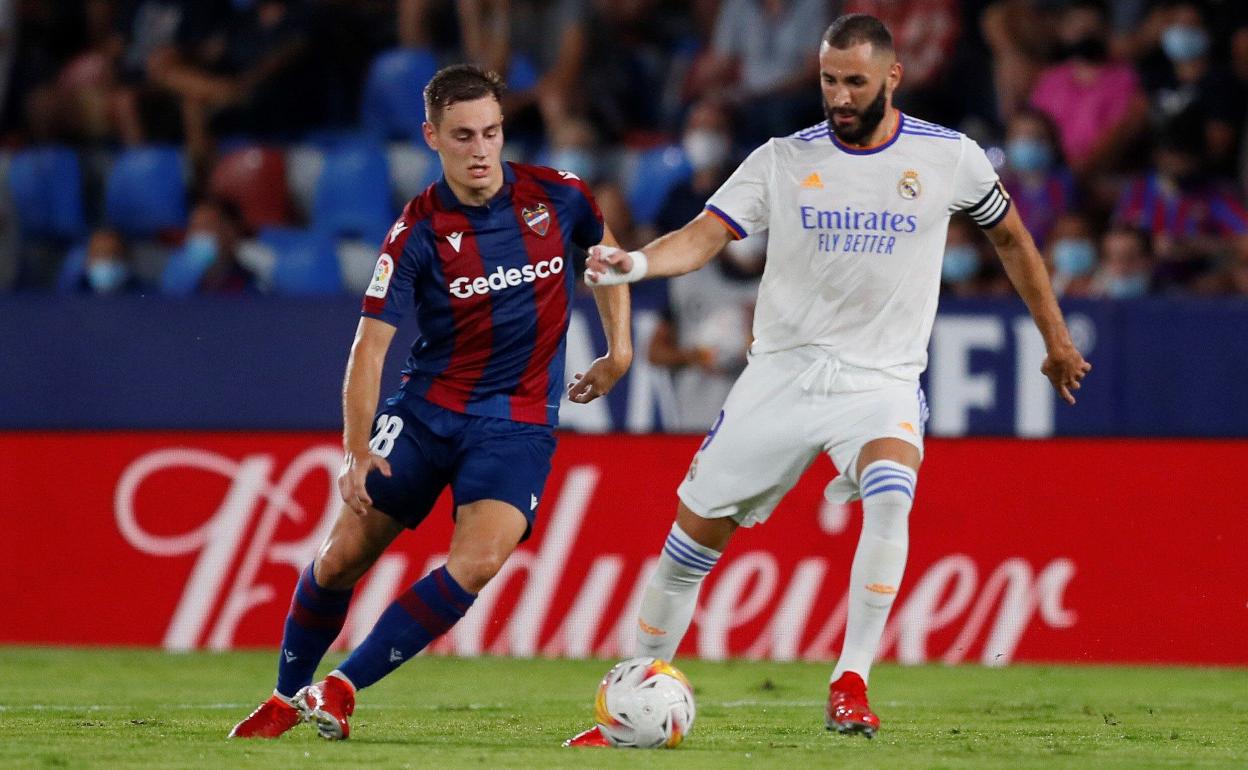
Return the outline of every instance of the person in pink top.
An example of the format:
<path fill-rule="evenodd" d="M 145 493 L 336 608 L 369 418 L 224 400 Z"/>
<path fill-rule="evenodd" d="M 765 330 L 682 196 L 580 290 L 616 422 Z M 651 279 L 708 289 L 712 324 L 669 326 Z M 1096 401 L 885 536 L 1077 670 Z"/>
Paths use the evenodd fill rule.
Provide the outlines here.
<path fill-rule="evenodd" d="M 1051 117 L 1058 126 L 1063 151 L 1076 175 L 1085 176 L 1091 172 L 1112 169 L 1123 152 L 1128 150 L 1145 125 L 1147 104 L 1135 72 L 1129 64 L 1107 61 L 1108 20 L 1103 4 L 1090 0 L 1078 0 L 1065 8 L 1059 18 L 1057 31 L 1064 61 L 1047 68 L 1041 73 L 1031 94 L 1031 104 Z"/>

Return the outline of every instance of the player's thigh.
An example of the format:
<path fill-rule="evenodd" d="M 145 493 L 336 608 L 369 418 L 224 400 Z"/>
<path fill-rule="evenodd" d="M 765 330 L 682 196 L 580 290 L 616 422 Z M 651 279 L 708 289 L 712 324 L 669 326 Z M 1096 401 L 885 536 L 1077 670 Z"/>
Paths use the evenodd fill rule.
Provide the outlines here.
<path fill-rule="evenodd" d="M 529 537 L 551 468 L 556 441 L 553 429 L 548 426 L 528 424 L 496 418 L 480 417 L 474 419 L 461 436 L 450 482 L 457 512 L 470 504 L 487 500 L 499 501 L 513 507 L 524 517 L 526 524 L 520 540 Z"/>
<path fill-rule="evenodd" d="M 318 551 L 314 566 L 314 575 L 319 586 L 331 589 L 344 589 L 352 587 L 371 567 L 402 530 L 402 525 L 390 516 L 370 506 L 364 515 L 360 515 L 343 503 L 329 534 Z"/>
<path fill-rule="evenodd" d="M 731 517 L 745 527 L 764 521 L 821 450 L 820 444 L 813 440 L 803 417 L 803 394 L 794 382 L 793 373 L 754 359 L 728 395 L 720 416 L 700 446 L 678 491 L 679 499 L 694 513 L 705 518 Z"/>
<path fill-rule="evenodd" d="M 827 435 L 826 451 L 841 474 L 828 489 L 829 499 L 844 501 L 856 494 L 859 472 L 866 462 L 882 459 L 889 459 L 916 467 L 921 463 L 924 450 L 924 436 L 927 413 L 926 400 L 918 385 L 901 385 L 867 392 L 842 394 L 837 397 L 840 402 L 827 423 L 820 430 Z"/>
<path fill-rule="evenodd" d="M 425 519 L 449 481 L 454 459 L 454 450 L 451 442 L 431 430 L 417 412 L 401 403 L 384 406 L 375 420 L 369 449 L 388 460 L 392 474 L 387 477 L 378 470 L 371 471 L 366 478 L 366 488 L 375 508 L 391 517 L 404 527 L 414 528 Z"/>

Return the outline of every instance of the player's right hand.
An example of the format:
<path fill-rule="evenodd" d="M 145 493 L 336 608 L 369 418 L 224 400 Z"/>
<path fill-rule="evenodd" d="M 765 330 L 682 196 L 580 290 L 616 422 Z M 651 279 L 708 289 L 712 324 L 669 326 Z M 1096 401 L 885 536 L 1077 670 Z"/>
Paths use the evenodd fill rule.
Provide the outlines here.
<path fill-rule="evenodd" d="M 591 247 L 588 251 L 589 257 L 586 264 L 585 281 L 589 286 L 608 286 L 617 285 L 628 282 L 626 275 L 632 271 L 634 264 L 633 259 L 630 253 L 619 248 L 599 244 Z"/>
<path fill-rule="evenodd" d="M 361 516 L 365 516 L 373 502 L 367 491 L 365 481 L 368 473 L 375 468 L 385 476 L 390 477 L 392 473 L 389 463 L 385 458 L 367 451 L 361 452 L 347 451 L 344 457 L 343 463 L 337 478 L 338 489 L 343 500 L 354 512 Z"/>
<path fill-rule="evenodd" d="M 1049 351 L 1041 368 L 1043 374 L 1048 378 L 1063 400 L 1072 405 L 1077 403 L 1073 393 L 1081 387 L 1081 382 L 1092 367 L 1073 345 L 1066 345 Z"/>

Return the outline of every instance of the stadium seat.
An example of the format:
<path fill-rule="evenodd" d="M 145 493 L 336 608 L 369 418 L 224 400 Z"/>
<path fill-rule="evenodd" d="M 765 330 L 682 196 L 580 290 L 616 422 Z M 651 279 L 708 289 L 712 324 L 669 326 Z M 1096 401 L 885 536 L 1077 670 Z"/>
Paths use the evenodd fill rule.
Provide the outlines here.
<path fill-rule="evenodd" d="M 425 49 L 398 48 L 381 53 L 372 62 L 365 84 L 361 104 L 361 121 L 363 130 L 378 139 L 408 138 L 413 139 L 419 138 L 424 120 L 423 88 L 437 70 L 437 61 L 432 52 Z"/>
<path fill-rule="evenodd" d="M 392 143 L 387 149 L 387 158 L 391 174 L 390 183 L 396 200 L 401 207 L 438 179 L 441 173 L 439 157 L 421 143 Z"/>
<path fill-rule="evenodd" d="M 324 151 L 319 147 L 309 144 L 299 144 L 289 148 L 286 153 L 286 180 L 291 199 L 299 215 L 305 219 L 310 219 L 315 195 L 316 185 L 324 166 Z"/>
<path fill-rule="evenodd" d="M 332 236 L 321 231 L 296 228 L 266 228 L 259 233 L 259 241 L 273 250 L 276 259 L 268 281 L 274 294 L 290 296 L 330 295 L 343 293 L 343 285 L 339 270 L 339 263 Z"/>
<path fill-rule="evenodd" d="M 287 185 L 285 156 L 280 150 L 255 146 L 239 147 L 221 158 L 212 172 L 209 182 L 209 190 L 212 195 L 231 201 L 238 207 L 249 230 L 254 231 L 267 227 L 290 224 L 291 204 Z"/>
<path fill-rule="evenodd" d="M 85 234 L 87 228 L 84 215 L 81 166 L 77 153 L 69 148 L 54 146 L 45 146 L 19 151 L 13 155 L 8 171 L 8 185 L 14 212 L 23 235 L 33 238 L 75 239 Z"/>
<path fill-rule="evenodd" d="M 361 240 L 347 240 L 339 243 L 336 249 L 340 275 L 345 289 L 349 294 L 358 296 L 364 294 L 370 284 L 379 254 L 377 242 L 368 242 Z"/>
<path fill-rule="evenodd" d="M 147 146 L 128 149 L 119 154 L 107 179 L 105 193 L 105 215 L 110 225 L 129 237 L 153 237 L 163 231 L 184 228 L 187 217 L 186 184 L 182 154 L 177 148 L 170 146 Z"/>
<path fill-rule="evenodd" d="M 669 145 L 641 152 L 632 163 L 625 163 L 625 189 L 634 220 L 638 225 L 652 225 L 658 216 L 662 206 L 671 190 L 680 183 L 689 179 L 693 170 L 680 146 Z"/>
<path fill-rule="evenodd" d="M 379 238 L 389 227 L 397 213 L 390 196 L 388 164 L 384 150 L 380 145 L 367 141 L 343 142 L 327 150 L 313 200 L 312 225 L 336 236 L 355 236 L 370 240 Z"/>
<path fill-rule="evenodd" d="M 61 264 L 56 281 L 56 292 L 62 294 L 72 294 L 77 292 L 79 282 L 86 272 L 87 252 L 87 243 L 81 243 L 72 247 L 66 254 Z"/>

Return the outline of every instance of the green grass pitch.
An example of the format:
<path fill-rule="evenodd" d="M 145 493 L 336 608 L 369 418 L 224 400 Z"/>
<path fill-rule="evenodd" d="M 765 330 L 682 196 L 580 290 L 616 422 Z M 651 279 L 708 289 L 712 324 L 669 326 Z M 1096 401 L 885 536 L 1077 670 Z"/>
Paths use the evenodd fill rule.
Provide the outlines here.
<path fill-rule="evenodd" d="M 611 662 L 421 657 L 361 695 L 348 742 L 324 742 L 306 725 L 276 741 L 226 741 L 227 730 L 267 695 L 273 679 L 275 652 L 170 655 L 154 651 L 0 648 L 0 767 L 71 767 L 350 768 L 354 767 L 471 768 L 649 767 L 696 768 L 1045 768 L 1248 767 L 1248 669 L 1029 666 L 1003 668 L 878 666 L 872 678 L 872 701 L 884 724 L 875 741 L 826 733 L 822 713 L 829 665 L 795 663 L 678 661 L 697 689 L 698 717 L 691 735 L 676 751 L 560 749 L 560 741 L 589 725 L 594 687 Z"/>

